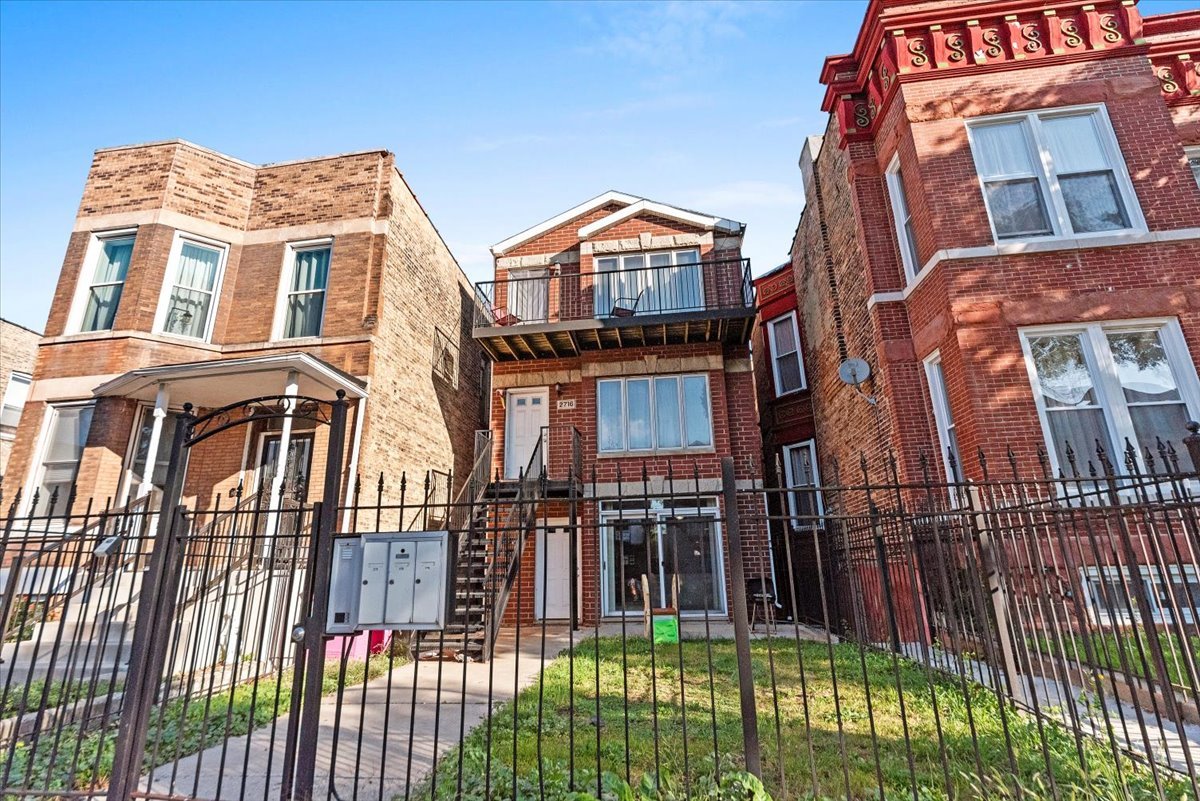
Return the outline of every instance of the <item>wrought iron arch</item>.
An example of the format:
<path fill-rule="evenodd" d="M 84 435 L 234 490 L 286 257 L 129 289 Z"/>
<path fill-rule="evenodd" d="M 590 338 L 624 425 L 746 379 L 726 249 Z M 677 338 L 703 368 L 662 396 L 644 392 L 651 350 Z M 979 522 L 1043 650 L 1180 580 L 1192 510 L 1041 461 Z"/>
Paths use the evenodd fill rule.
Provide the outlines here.
<path fill-rule="evenodd" d="M 335 403 L 344 402 L 346 394 L 344 390 L 337 390 L 337 401 L 329 401 L 307 396 L 291 395 L 268 395 L 243 400 L 218 408 L 198 417 L 192 418 L 192 403 L 185 404 L 182 420 L 187 420 L 182 447 L 190 447 L 225 430 L 244 424 L 267 420 L 288 418 L 308 420 L 325 425 L 331 425 Z"/>

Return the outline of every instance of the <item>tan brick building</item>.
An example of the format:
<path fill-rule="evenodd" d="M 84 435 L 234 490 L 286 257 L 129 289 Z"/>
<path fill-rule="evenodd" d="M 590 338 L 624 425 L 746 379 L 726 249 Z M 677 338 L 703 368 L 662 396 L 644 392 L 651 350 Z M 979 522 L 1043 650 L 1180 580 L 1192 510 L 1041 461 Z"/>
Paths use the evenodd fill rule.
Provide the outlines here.
<path fill-rule="evenodd" d="M 843 482 L 858 479 L 858 454 L 866 453 L 873 476 L 886 477 L 888 451 L 898 455 L 900 478 L 921 480 L 923 453 L 935 478 L 955 471 L 967 478 L 979 477 L 978 451 L 1004 466 L 1010 445 L 1023 470 L 1040 474 L 1039 447 L 1053 472 L 1085 471 L 1099 441 L 1121 464 L 1126 441 L 1137 447 L 1143 470 L 1161 441 L 1172 443 L 1186 470 L 1185 421 L 1200 419 L 1200 268 L 1200 75 L 1200 12 L 1141 18 L 1135 2 L 885 2 L 871 1 L 852 52 L 827 58 L 821 77 L 830 122 L 824 136 L 809 138 L 800 157 L 808 201 L 791 247 L 822 466 L 841 461 Z M 867 360 L 873 376 L 857 392 L 838 379 L 838 364 L 851 356 Z"/>
<path fill-rule="evenodd" d="M 374 485 L 380 473 L 394 487 L 405 470 L 422 481 L 426 470 L 469 472 L 473 432 L 479 423 L 482 354 L 470 336 L 471 287 L 387 151 L 372 151 L 258 166 L 186 142 L 174 141 L 97 150 L 70 238 L 8 472 L 26 487 L 25 509 L 38 493 L 40 512 L 64 510 L 71 486 L 78 499 L 123 504 L 162 483 L 175 417 L 185 402 L 203 411 L 257 396 L 305 395 L 330 400 L 342 389 L 351 401 L 343 490 L 349 494 L 356 473 Z M 322 426 L 272 419 L 230 429 L 196 446 L 184 490 L 185 499 L 207 509 L 237 488 L 320 497 L 327 433 Z"/>
<path fill-rule="evenodd" d="M 755 312 L 749 261 L 740 256 L 744 224 L 618 192 L 607 192 L 493 246 L 497 280 L 478 285 L 481 306 L 473 334 L 493 359 L 489 413 L 495 445 L 494 471 L 511 483 L 524 471 L 545 466 L 551 492 L 537 537 L 541 544 L 521 564 L 521 582 L 534 590 L 516 594 L 523 618 L 567 618 L 574 602 L 582 621 L 642 614 L 641 575 L 647 574 L 653 605 L 666 606 L 677 578 L 683 615 L 727 614 L 731 593 L 746 591 L 729 583 L 728 547 L 722 530 L 721 459 L 734 457 L 736 482 L 743 487 L 761 483 L 761 453 L 749 343 Z M 759 578 L 771 570 L 765 530 L 745 525 L 746 573 Z M 578 539 L 561 525 L 568 522 L 562 486 L 578 473 L 589 501 L 581 506 Z M 578 543 L 578 575 L 570 574 L 572 540 Z M 646 497 L 646 493 L 687 498 L 680 505 Z M 623 508 L 617 494 L 628 497 L 637 509 Z"/>
<path fill-rule="evenodd" d="M 6 474 L 6 467 L 23 407 L 28 396 L 40 333 L 0 318 L 0 402 L 0 478 Z"/>

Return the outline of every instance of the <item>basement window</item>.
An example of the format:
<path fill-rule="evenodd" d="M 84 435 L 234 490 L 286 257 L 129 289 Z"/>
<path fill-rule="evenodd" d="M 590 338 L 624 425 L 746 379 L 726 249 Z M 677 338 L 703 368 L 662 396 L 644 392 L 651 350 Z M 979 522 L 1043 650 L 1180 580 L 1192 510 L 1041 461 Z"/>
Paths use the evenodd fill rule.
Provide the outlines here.
<path fill-rule="evenodd" d="M 1049 110 L 971 120 L 967 126 L 970 145 L 996 242 L 1018 241 L 1046 237 L 1076 237 L 1145 229 L 1137 200 L 1104 105 Z"/>

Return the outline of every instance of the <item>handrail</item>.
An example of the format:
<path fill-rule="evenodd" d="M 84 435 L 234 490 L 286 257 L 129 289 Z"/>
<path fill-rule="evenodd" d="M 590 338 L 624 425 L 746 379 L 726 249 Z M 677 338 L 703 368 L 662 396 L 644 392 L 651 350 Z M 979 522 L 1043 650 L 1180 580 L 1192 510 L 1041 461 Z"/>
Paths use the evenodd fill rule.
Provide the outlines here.
<path fill-rule="evenodd" d="M 495 543 L 492 567 L 487 583 L 491 590 L 491 599 L 486 612 L 484 652 L 484 660 L 490 659 L 511 591 L 517 577 L 519 557 L 524 547 L 525 537 L 536 520 L 536 506 L 545 474 L 543 456 L 544 437 L 539 437 L 524 471 L 520 475 L 517 491 L 503 525 L 500 529 L 500 541 Z M 526 509 L 533 510 L 532 515 L 526 516 Z M 502 568 L 499 563 L 503 559 L 504 563 Z"/>
<path fill-rule="evenodd" d="M 750 259 L 714 259 L 676 265 L 649 266 L 627 269 L 568 272 L 559 267 L 548 268 L 545 275 L 477 282 L 475 295 L 475 327 L 504 327 L 512 325 L 692 312 L 722 309 L 753 309 L 755 304 Z M 636 309 L 616 308 L 616 300 L 637 296 L 638 302 Z"/>

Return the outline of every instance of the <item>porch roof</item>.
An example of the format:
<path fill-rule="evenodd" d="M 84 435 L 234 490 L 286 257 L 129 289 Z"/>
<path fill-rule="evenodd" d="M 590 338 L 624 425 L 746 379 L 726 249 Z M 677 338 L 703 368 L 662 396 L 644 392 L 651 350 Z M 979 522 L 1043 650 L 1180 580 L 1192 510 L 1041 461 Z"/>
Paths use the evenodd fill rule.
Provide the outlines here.
<path fill-rule="evenodd" d="M 123 397 L 153 401 L 160 384 L 166 384 L 172 403 L 189 402 L 200 408 L 216 408 L 246 398 L 269 395 L 283 394 L 288 374 L 294 370 L 299 376 L 298 395 L 332 400 L 339 389 L 344 390 L 348 398 L 365 398 L 368 393 L 364 382 L 307 353 L 292 352 L 273 355 L 203 361 L 141 368 L 127 372 L 95 388 L 94 395 L 98 397 Z"/>

